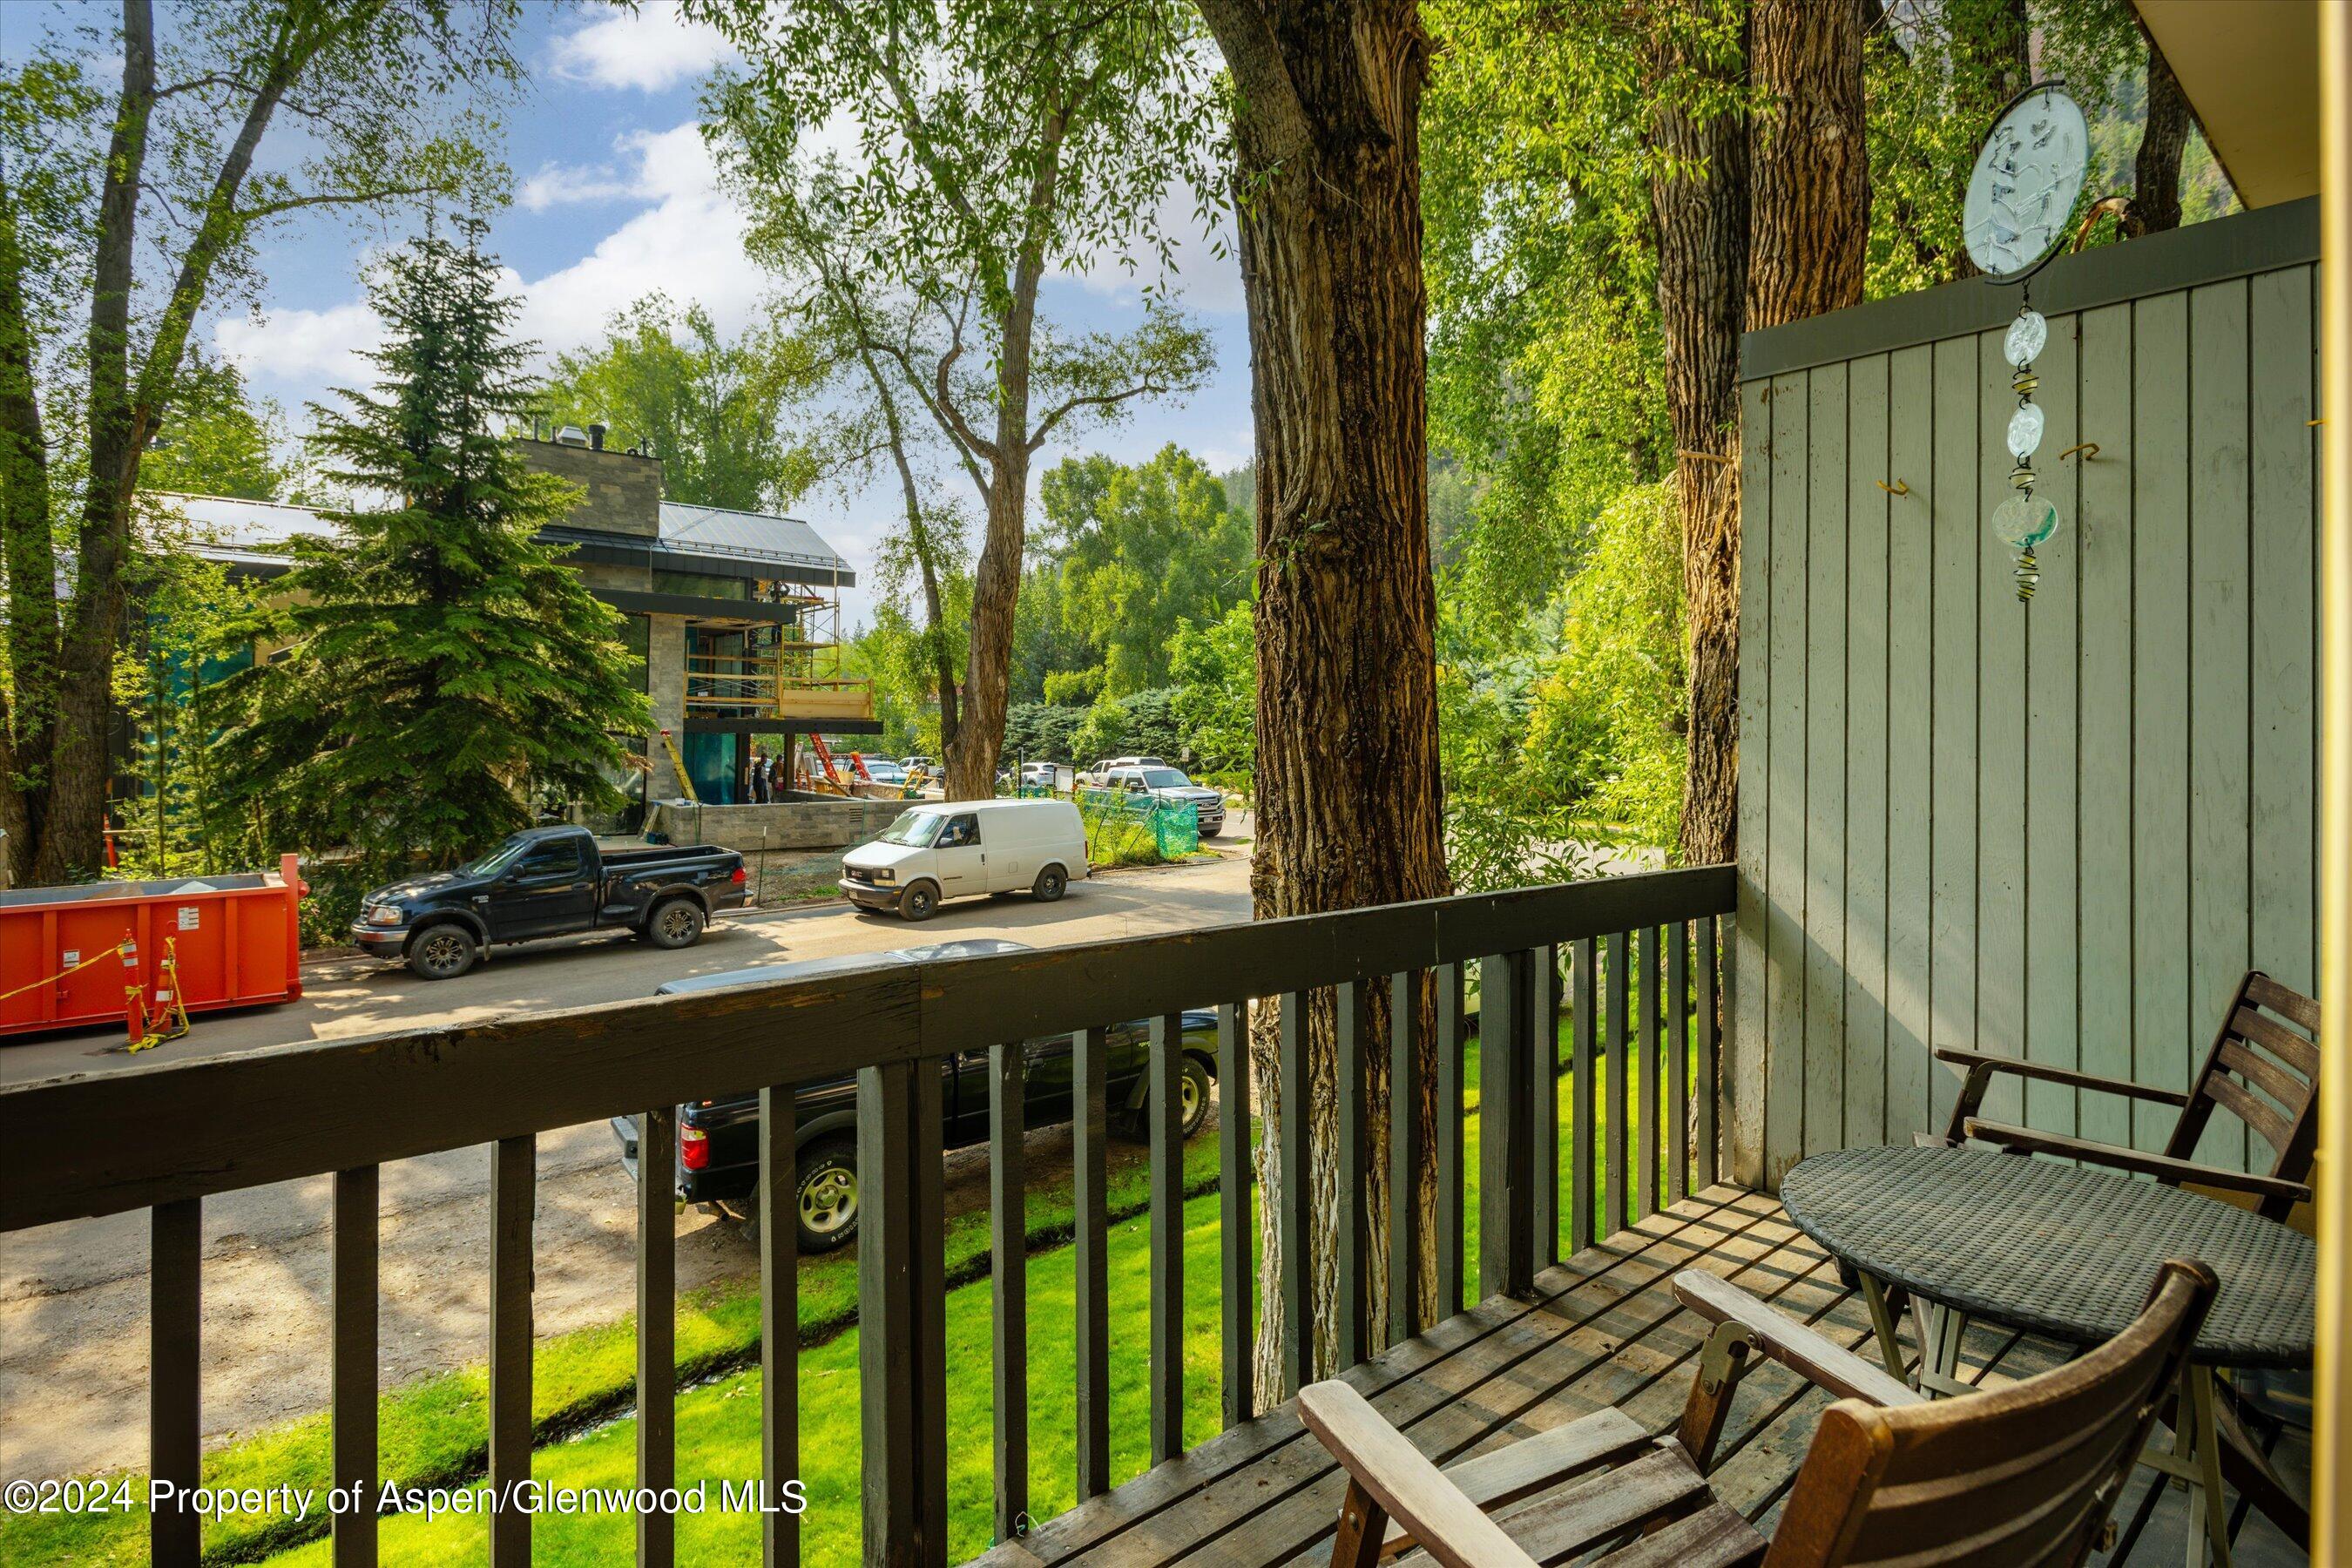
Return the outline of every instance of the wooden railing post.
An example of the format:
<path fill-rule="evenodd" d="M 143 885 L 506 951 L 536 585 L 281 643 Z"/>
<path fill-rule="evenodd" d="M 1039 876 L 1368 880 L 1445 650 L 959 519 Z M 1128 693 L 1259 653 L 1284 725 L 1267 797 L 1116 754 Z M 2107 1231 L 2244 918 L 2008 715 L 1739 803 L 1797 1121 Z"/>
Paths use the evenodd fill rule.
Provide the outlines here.
<path fill-rule="evenodd" d="M 1287 992 L 1279 996 L 1279 1065 L 1277 1237 L 1281 1296 L 1280 1357 L 1283 1398 L 1290 1398 L 1309 1379 L 1314 1363 L 1314 1327 L 1310 1305 L 1312 1205 L 1307 1176 L 1310 1120 L 1307 1088 L 1307 993 Z"/>
<path fill-rule="evenodd" d="M 1595 1238 L 1594 1213 L 1597 1200 L 1595 1122 L 1601 1101 L 1596 1092 L 1598 985 L 1597 941 L 1588 938 L 1575 942 L 1570 958 L 1573 1019 L 1571 1057 L 1570 1249 L 1578 1252 L 1592 1245 Z"/>
<path fill-rule="evenodd" d="M 1333 1371 L 1343 1371 L 1365 1360 L 1369 1301 L 1365 1187 L 1368 1142 L 1365 1112 L 1365 985 L 1360 981 L 1345 981 L 1335 988 L 1335 1085 L 1337 1095 L 1333 1159 L 1336 1173 L 1333 1236 L 1337 1292 L 1333 1318 Z"/>
<path fill-rule="evenodd" d="M 1416 1303 L 1423 1242 L 1418 1203 L 1419 1152 L 1421 1146 L 1421 972 L 1409 970 L 1390 977 L 1389 1220 L 1387 1242 L 1387 1307 L 1386 1343 L 1392 1346 L 1421 1331 L 1423 1326 Z"/>
<path fill-rule="evenodd" d="M 1671 1140 L 1666 1178 L 1666 1202 L 1679 1203 L 1690 1191 L 1690 1121 L 1692 1106 L 1690 1068 L 1692 1047 L 1689 1000 L 1690 935 L 1688 922 L 1676 921 L 1668 929 L 1668 959 L 1666 1047 L 1668 1055 L 1666 1134 Z"/>
<path fill-rule="evenodd" d="M 1607 938 L 1606 1002 L 1603 1021 L 1608 1122 L 1605 1138 L 1605 1237 L 1625 1227 L 1629 1220 L 1630 1200 L 1627 1123 L 1633 1113 L 1634 1097 L 1631 1091 L 1627 1047 L 1629 993 L 1633 942 L 1630 932 L 1617 932 Z"/>
<path fill-rule="evenodd" d="M 1556 1264 L 1559 1259 L 1559 1034 L 1562 1008 L 1559 947 L 1548 945 L 1534 950 L 1531 963 L 1532 986 L 1528 1060 L 1529 1114 L 1531 1126 L 1533 1268 L 1539 1270 Z"/>
<path fill-rule="evenodd" d="M 1246 1007 L 1241 1004 L 1222 1004 L 1217 1009 L 1218 1091 L 1220 1101 L 1220 1245 L 1223 1300 L 1223 1423 L 1228 1429 L 1252 1418 L 1255 1413 L 1253 1301 L 1256 1269 L 1256 1233 L 1253 1223 L 1252 1094 Z"/>
<path fill-rule="evenodd" d="M 493 1568 L 528 1568 L 531 1552 L 531 1515 L 518 1490 L 531 1474 L 533 1338 L 533 1244 L 536 1136 L 528 1132 L 499 1141 L 492 1148 L 490 1199 L 492 1215 L 490 1340 L 488 1364 L 488 1469 L 493 1499 L 509 1499 L 509 1505 L 495 1509 L 489 1529 L 489 1555 Z"/>
<path fill-rule="evenodd" d="M 372 1568 L 377 1560 L 375 1491 L 377 1479 L 378 1239 L 379 1166 L 368 1165 L 338 1172 L 333 1180 L 333 1219 L 331 1242 L 332 1334 L 331 1421 L 331 1473 L 334 1486 L 355 1504 L 331 1519 L 332 1556 L 337 1568 Z"/>
<path fill-rule="evenodd" d="M 153 1482 L 171 1482 L 183 1497 L 200 1483 L 201 1199 L 188 1199 L 156 1205 L 151 1214 L 151 1328 L 150 1473 Z M 150 1515 L 151 1559 L 156 1568 L 194 1568 L 200 1552 L 201 1517 L 183 1502 L 167 1502 Z"/>
<path fill-rule="evenodd" d="M 640 1508 L 636 1515 L 637 1559 L 641 1568 L 667 1568 L 675 1560 L 675 1520 L 658 1502 L 661 1492 L 675 1486 L 675 1192 L 676 1108 L 661 1107 L 639 1117 L 636 1306 L 637 1376 L 636 1470 L 640 1494 L 650 1493 L 654 1506 Z"/>
<path fill-rule="evenodd" d="M 1662 943 L 1659 927 L 1644 927 L 1635 934 L 1639 959 L 1636 1092 L 1634 1098 L 1639 1171 L 1636 1185 L 1637 1218 L 1647 1218 L 1658 1210 L 1664 1095 L 1663 1071 L 1661 973 Z"/>
<path fill-rule="evenodd" d="M 1109 1387 L 1107 1234 L 1108 1030 L 1097 1025 L 1073 1035 L 1075 1269 L 1076 1455 L 1076 1495 L 1081 1502 L 1109 1490 Z"/>
<path fill-rule="evenodd" d="M 1482 960 L 1480 1020 L 1481 1062 L 1481 1225 L 1479 1283 L 1482 1298 L 1499 1294 L 1524 1295 L 1532 1289 L 1534 1270 L 1533 1131 L 1529 1106 L 1529 1009 L 1532 956 L 1524 950 Z"/>
<path fill-rule="evenodd" d="M 1436 1236 L 1437 1314 L 1441 1320 L 1464 1311 L 1465 1242 L 1464 1121 L 1465 999 L 1461 964 L 1448 962 L 1433 972 L 1436 986 L 1437 1054 L 1436 1123 L 1432 1131 L 1436 1151 Z"/>
<path fill-rule="evenodd" d="M 940 1061 L 919 1058 L 861 1068 L 857 1076 L 857 1175 L 859 1190 L 859 1358 L 862 1411 L 864 1559 L 873 1568 L 933 1568 L 947 1562 L 947 1513 L 943 1230 L 940 1201 L 942 1127 Z"/>
<path fill-rule="evenodd" d="M 1154 1016 L 1150 1025 L 1149 1152 L 1150 1281 L 1150 1426 L 1152 1463 L 1162 1463 L 1183 1451 L 1183 1159 L 1181 1095 L 1184 1025 L 1181 1015 Z"/>
<path fill-rule="evenodd" d="M 1696 1132 L 1697 1180 L 1703 1188 L 1719 1181 L 1723 1164 L 1718 1149 L 1717 1117 L 1721 1091 L 1719 1060 L 1721 1032 L 1718 1013 L 1721 974 L 1717 917 L 1709 914 L 1697 921 L 1697 986 L 1695 1004 L 1697 1021 L 1696 1084 L 1698 1105 Z"/>
<path fill-rule="evenodd" d="M 764 1568 L 784 1568 L 800 1561 L 799 1517 L 784 1510 L 783 1486 L 799 1476 L 797 1358 L 799 1340 L 797 1314 L 798 1226 L 796 1166 L 797 1099 L 793 1085 L 769 1085 L 761 1089 L 758 1163 L 761 1270 L 762 1552 Z"/>
<path fill-rule="evenodd" d="M 992 1045 L 989 1054 L 993 1430 L 995 1500 L 994 1535 L 1000 1543 L 1019 1534 L 1028 1503 L 1029 1452 L 1026 1349 L 1025 1161 L 1025 1046 L 1015 1042 Z"/>

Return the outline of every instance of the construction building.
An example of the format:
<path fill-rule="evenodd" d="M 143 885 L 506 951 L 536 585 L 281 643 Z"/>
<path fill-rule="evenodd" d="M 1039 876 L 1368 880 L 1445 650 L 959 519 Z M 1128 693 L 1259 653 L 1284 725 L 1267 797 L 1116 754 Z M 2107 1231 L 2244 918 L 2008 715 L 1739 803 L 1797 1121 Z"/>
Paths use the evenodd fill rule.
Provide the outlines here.
<path fill-rule="evenodd" d="M 717 805 L 747 801 L 746 774 L 755 736 L 772 752 L 788 754 L 798 735 L 868 735 L 881 731 L 866 681 L 844 675 L 839 627 L 839 591 L 856 583 L 854 570 L 807 522 L 789 517 L 691 505 L 664 499 L 657 457 L 605 447 L 602 426 L 517 441 L 530 467 L 581 487 L 584 498 L 562 525 L 542 531 L 541 540 L 572 547 L 569 560 L 596 596 L 625 616 L 623 643 L 639 664 L 657 731 L 668 731 L 698 799 Z M 224 563 L 235 576 L 264 581 L 289 569 L 286 542 L 297 534 L 328 532 L 332 525 L 310 509 L 268 502 L 182 495 L 155 495 L 191 524 L 196 552 Z M 672 800 L 686 795 L 668 748 L 656 732 L 635 746 L 648 768 L 627 785 L 638 799 Z"/>

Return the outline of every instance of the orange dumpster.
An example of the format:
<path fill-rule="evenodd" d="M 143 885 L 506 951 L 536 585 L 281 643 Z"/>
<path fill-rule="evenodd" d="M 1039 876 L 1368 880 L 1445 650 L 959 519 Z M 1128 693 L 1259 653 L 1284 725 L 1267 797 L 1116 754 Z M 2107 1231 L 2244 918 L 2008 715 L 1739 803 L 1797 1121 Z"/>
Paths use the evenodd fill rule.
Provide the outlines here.
<path fill-rule="evenodd" d="M 0 1035 L 125 1022 L 127 1007 L 173 1002 L 190 1012 L 282 1002 L 300 996 L 299 903 L 304 889 L 296 856 L 287 855 L 278 871 L 0 891 Z M 135 987 L 143 1001 L 132 1005 L 126 994 Z"/>

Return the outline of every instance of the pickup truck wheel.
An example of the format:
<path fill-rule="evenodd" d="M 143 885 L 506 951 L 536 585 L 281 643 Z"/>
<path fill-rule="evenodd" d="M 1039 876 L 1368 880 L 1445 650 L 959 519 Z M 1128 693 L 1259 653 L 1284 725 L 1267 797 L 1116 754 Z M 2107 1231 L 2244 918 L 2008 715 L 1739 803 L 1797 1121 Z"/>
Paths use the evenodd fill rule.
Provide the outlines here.
<path fill-rule="evenodd" d="M 656 947 L 667 950 L 678 950 L 694 945 L 702 934 L 706 922 L 702 909 L 689 898 L 673 898 L 657 905 L 648 915 L 646 930 L 647 938 Z"/>
<path fill-rule="evenodd" d="M 1048 865 L 1039 872 L 1032 889 L 1033 896 L 1037 901 L 1049 902 L 1058 900 L 1066 890 L 1067 881 L 1066 873 L 1060 866 Z"/>
<path fill-rule="evenodd" d="M 426 928 L 411 940 L 406 950 L 406 963 L 413 973 L 425 979 L 437 981 L 458 977 L 473 968 L 478 957 L 478 950 L 468 932 L 453 922 Z"/>
<path fill-rule="evenodd" d="M 918 881 L 904 889 L 899 902 L 900 912 L 908 921 L 918 922 L 929 919 L 938 907 L 939 896 L 937 888 L 928 881 Z"/>
<path fill-rule="evenodd" d="M 821 1139 L 800 1152 L 796 1169 L 795 1204 L 799 1247 L 803 1255 L 826 1252 L 838 1248 L 854 1237 L 857 1227 L 859 1195 L 854 1142 L 845 1137 Z"/>
<path fill-rule="evenodd" d="M 1206 1121 L 1210 1104 L 1213 1083 L 1210 1072 L 1199 1058 L 1188 1055 L 1182 1058 L 1180 1083 L 1180 1135 L 1187 1140 L 1196 1133 Z"/>

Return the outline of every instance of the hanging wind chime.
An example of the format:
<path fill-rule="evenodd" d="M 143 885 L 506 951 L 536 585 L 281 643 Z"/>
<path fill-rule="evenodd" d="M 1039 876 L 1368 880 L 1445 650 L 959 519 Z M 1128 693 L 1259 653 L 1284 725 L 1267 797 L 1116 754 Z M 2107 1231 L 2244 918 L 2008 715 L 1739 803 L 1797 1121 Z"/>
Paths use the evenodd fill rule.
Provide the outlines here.
<path fill-rule="evenodd" d="M 2082 111 L 2054 80 L 2032 86 L 2002 110 L 1979 151 L 1962 213 L 1965 242 L 1971 258 L 1991 283 L 2024 285 L 2055 250 L 2087 174 L 2087 128 Z M 2002 345 L 2018 405 L 2006 427 L 2011 494 L 1994 508 L 1988 527 L 1996 539 L 2018 552 L 2014 575 L 2020 602 L 2030 600 L 2040 579 L 2036 547 L 2050 540 L 2060 522 L 2056 507 L 2034 490 L 2037 476 L 2032 460 L 2045 433 L 2045 414 L 2032 400 L 2039 380 L 2032 367 L 2048 339 L 2048 322 L 2031 307 L 2028 287 Z"/>
<path fill-rule="evenodd" d="M 1994 510 L 1990 526 L 1996 538 L 2019 552 L 2014 573 L 2017 595 L 2021 602 L 2030 601 L 2039 580 L 2039 563 L 2034 550 L 2055 531 L 2059 520 L 2055 505 L 2033 492 L 2037 476 L 2032 462 L 2045 432 L 2045 414 L 2032 399 L 2039 380 L 2032 366 L 2047 340 L 2047 321 L 2023 301 L 2004 339 L 2004 356 L 2013 369 L 2010 385 L 2018 395 L 2018 407 L 2007 424 L 2006 445 L 2014 464 L 2009 478 L 2013 493 Z"/>

